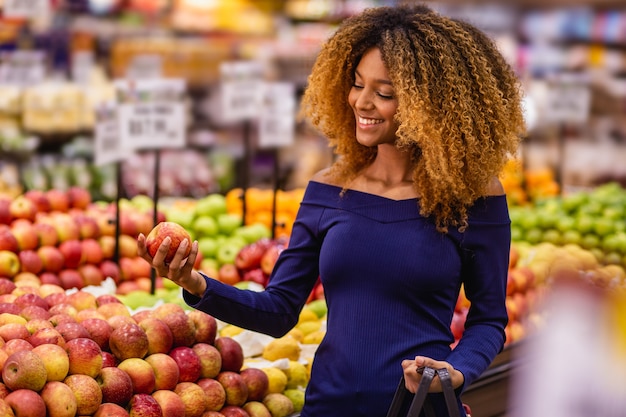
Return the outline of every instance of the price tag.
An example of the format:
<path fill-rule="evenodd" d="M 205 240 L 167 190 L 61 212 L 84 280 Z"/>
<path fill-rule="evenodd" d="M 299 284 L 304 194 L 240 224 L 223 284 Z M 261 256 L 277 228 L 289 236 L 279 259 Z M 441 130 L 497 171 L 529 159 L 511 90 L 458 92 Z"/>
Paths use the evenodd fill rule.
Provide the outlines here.
<path fill-rule="evenodd" d="M 547 101 L 545 107 L 546 113 L 544 116 L 548 121 L 555 122 L 562 122 L 583 123 L 587 121 L 590 113 L 591 97 L 591 91 L 588 81 L 577 75 L 562 74 L 549 82 L 548 87 Z"/>
<path fill-rule="evenodd" d="M 2 8 L 2 13 L 5 18 L 17 18 L 21 19 L 36 18 L 44 16 L 50 12 L 50 0 L 4 0 Z"/>
<path fill-rule="evenodd" d="M 115 82 L 118 93 L 118 115 L 120 139 L 123 147 L 127 150 L 171 148 L 183 147 L 186 142 L 186 123 L 184 98 L 185 94 L 185 85 L 183 81 L 178 79 L 157 79 L 137 81 L 127 80 Z"/>
<path fill-rule="evenodd" d="M 261 113 L 259 119 L 259 147 L 274 147 L 287 146 L 293 144 L 295 131 L 295 111 L 296 107 L 295 92 L 295 88 L 292 83 L 284 82 L 275 82 L 271 83 L 263 83 L 262 88 L 262 100 Z"/>
<path fill-rule="evenodd" d="M 84 84 L 89 82 L 94 66 L 95 61 L 93 52 L 89 51 L 81 51 L 75 52 L 72 56 L 72 60 L 71 71 L 73 80 L 80 84 Z"/>
<path fill-rule="evenodd" d="M 96 166 L 100 166 L 124 160 L 125 153 L 121 146 L 117 114 L 117 107 L 115 103 L 108 102 L 101 105 L 96 108 L 96 120 L 94 144 L 94 162 Z"/>
<path fill-rule="evenodd" d="M 153 54 L 141 54 L 132 58 L 126 72 L 126 78 L 136 80 L 148 79 L 161 78 L 163 74 L 163 60 L 161 56 Z"/>
<path fill-rule="evenodd" d="M 12 52 L 6 52 L 0 55 L 0 83 L 22 86 L 28 86 L 40 83 L 44 80 L 46 72 L 46 67 L 45 63 L 46 57 L 43 51 L 14 51 Z"/>
<path fill-rule="evenodd" d="M 261 102 L 261 85 L 263 78 L 263 65 L 257 61 L 237 61 L 235 62 L 225 62 L 220 65 L 221 80 L 222 114 L 223 119 L 228 122 L 235 122 L 258 117 L 260 112 Z"/>

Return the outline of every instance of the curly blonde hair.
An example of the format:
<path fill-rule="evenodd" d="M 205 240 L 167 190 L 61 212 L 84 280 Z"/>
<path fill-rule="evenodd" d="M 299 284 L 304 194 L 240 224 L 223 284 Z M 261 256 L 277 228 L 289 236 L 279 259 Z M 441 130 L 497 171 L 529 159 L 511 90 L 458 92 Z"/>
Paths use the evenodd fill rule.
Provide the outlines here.
<path fill-rule="evenodd" d="M 424 5 L 402 5 L 394 7 L 371 8 L 344 21 L 322 47 L 311 72 L 301 103 L 301 112 L 320 133 L 327 137 L 336 154 L 340 156 L 329 171 L 329 175 L 340 184 L 346 184 L 376 157 L 376 149 L 357 143 L 355 118 L 347 98 L 355 79 L 354 72 L 361 56 L 372 47 L 379 48 L 398 99 L 396 146 L 409 151 L 414 161 L 413 183 L 420 196 L 421 215 L 434 216 L 439 230 L 446 231 L 448 226 L 467 227 L 467 209 L 480 197 L 486 195 L 489 182 L 500 173 L 507 160 L 515 154 L 525 129 L 521 105 L 521 90 L 518 78 L 490 38 L 468 23 L 442 16 Z"/>

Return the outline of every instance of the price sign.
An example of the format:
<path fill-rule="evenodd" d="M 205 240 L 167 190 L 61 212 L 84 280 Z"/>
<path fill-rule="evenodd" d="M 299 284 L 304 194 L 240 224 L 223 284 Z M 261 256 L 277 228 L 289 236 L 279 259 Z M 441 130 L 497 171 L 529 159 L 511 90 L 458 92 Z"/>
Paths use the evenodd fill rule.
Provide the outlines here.
<path fill-rule="evenodd" d="M 37 18 L 46 15 L 50 10 L 50 0 L 4 0 L 2 10 L 3 16 L 7 18 L 21 18 L 19 19 Z"/>
<path fill-rule="evenodd" d="M 158 79 L 160 80 L 124 81 L 115 82 L 118 93 L 118 115 L 120 139 L 123 147 L 128 150 L 147 149 L 174 148 L 184 146 L 186 142 L 186 123 L 184 99 L 185 91 L 185 85 L 182 80 L 174 79 Z"/>
<path fill-rule="evenodd" d="M 238 61 L 234 62 L 225 62 L 220 65 L 221 80 L 222 108 L 222 116 L 225 121 L 234 122 L 258 117 L 261 105 L 261 85 L 263 77 L 263 65 L 257 61 Z"/>
<path fill-rule="evenodd" d="M 43 51 L 15 51 L 3 53 L 0 57 L 0 83 L 5 84 L 9 84 L 21 86 L 27 86 L 40 83 L 44 80 L 46 71 L 46 57 Z"/>
<path fill-rule="evenodd" d="M 259 119 L 259 147 L 277 147 L 290 145 L 294 142 L 296 101 L 295 98 L 295 88 L 292 83 L 282 82 L 276 82 L 272 83 L 263 83 L 262 88 L 262 98 L 261 113 Z"/>
<path fill-rule="evenodd" d="M 161 78 L 163 73 L 163 61 L 161 56 L 153 54 L 141 54 L 132 58 L 126 72 L 126 78 L 137 80 L 148 79 Z"/>
<path fill-rule="evenodd" d="M 549 121 L 554 122 L 562 122 L 583 123 L 587 121 L 590 113 L 591 97 L 591 90 L 588 81 L 577 75 L 562 74 L 549 83 L 548 89 L 545 118 Z"/>
<path fill-rule="evenodd" d="M 118 122 L 117 117 L 117 108 L 115 103 L 107 102 L 96 108 L 96 121 L 94 145 L 94 161 L 95 165 L 100 166 L 123 160 L 126 153 L 121 147 Z"/>
<path fill-rule="evenodd" d="M 89 51 L 81 51 L 73 53 L 72 58 L 71 71 L 73 80 L 80 84 L 89 83 L 91 75 L 94 68 L 95 60 L 93 52 Z"/>

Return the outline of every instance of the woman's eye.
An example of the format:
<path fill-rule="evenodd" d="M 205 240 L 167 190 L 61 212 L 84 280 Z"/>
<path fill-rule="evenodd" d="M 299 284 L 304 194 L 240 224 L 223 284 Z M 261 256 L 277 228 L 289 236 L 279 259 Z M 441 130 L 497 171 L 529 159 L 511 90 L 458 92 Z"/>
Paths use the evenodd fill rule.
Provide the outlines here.
<path fill-rule="evenodd" d="M 378 93 L 379 96 L 384 99 L 389 100 L 393 99 L 395 97 L 392 95 L 388 95 L 380 93 Z"/>
<path fill-rule="evenodd" d="M 363 86 L 355 84 L 353 84 L 352 87 L 358 89 L 360 89 L 365 88 Z"/>

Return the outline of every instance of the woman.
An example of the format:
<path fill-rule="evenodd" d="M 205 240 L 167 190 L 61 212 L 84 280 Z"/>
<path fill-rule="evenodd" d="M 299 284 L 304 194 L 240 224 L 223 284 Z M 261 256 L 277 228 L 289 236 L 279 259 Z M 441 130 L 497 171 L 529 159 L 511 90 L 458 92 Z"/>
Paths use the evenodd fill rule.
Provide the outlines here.
<path fill-rule="evenodd" d="M 404 371 L 407 388 L 414 392 L 420 377 L 415 369 L 423 365 L 448 369 L 458 395 L 487 368 L 504 343 L 506 322 L 505 295 L 511 230 L 505 196 L 497 176 L 509 157 L 515 153 L 524 128 L 517 79 L 491 41 L 472 26 L 440 16 L 425 6 L 375 7 L 345 21 L 324 45 L 314 65 L 302 102 L 302 112 L 329 140 L 339 157 L 332 167 L 316 175 L 309 183 L 286 250 L 281 253 L 265 292 L 252 292 L 225 285 L 192 269 L 198 248 L 195 241 L 188 259 L 183 259 L 186 242 L 169 265 L 162 263 L 170 242 L 166 240 L 153 259 L 146 252 L 144 236 L 138 238 L 139 252 L 161 274 L 183 286 L 186 303 L 229 323 L 278 337 L 285 334 L 294 326 L 319 273 L 328 303 L 327 334 L 316 352 L 302 417 L 385 416 L 398 382 Z M 461 283 L 471 304 L 462 340 L 454 347 L 450 324 Z M 447 415 L 437 379 L 430 388 L 438 416 Z"/>

